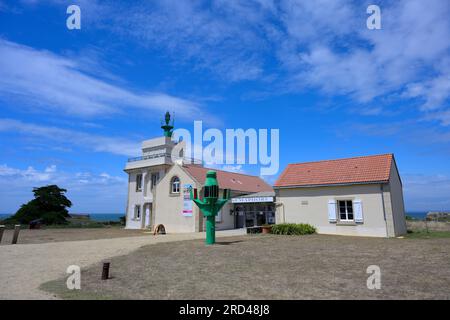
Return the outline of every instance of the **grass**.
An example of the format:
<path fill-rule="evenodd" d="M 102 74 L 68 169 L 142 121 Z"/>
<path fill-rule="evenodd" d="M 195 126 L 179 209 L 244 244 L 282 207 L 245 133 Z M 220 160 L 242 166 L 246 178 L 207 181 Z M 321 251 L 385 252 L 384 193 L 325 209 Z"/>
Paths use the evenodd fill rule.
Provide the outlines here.
<path fill-rule="evenodd" d="M 450 299 L 450 270 L 448 266 L 450 255 L 450 239 L 436 238 L 425 241 L 418 239 L 397 239 L 331 236 L 313 234 L 307 237 L 298 237 L 279 235 L 258 235 L 219 239 L 217 245 L 205 246 L 202 240 L 162 243 L 145 246 L 129 254 L 110 258 L 112 278 L 105 281 L 100 280 L 102 266 L 100 262 L 81 270 L 81 290 L 68 291 L 65 285 L 66 277 L 44 284 L 42 288 L 66 299 L 257 299 Z M 382 272 L 382 290 L 369 290 L 366 285 L 368 275 L 366 271 L 369 265 L 378 265 Z"/>
<path fill-rule="evenodd" d="M 95 228 L 116 227 L 123 227 L 123 225 L 119 222 L 106 222 L 87 220 L 87 221 L 80 222 L 82 221 L 72 222 L 67 223 L 69 224 L 56 225 L 52 225 L 44 226 L 45 229 L 55 229 L 76 228 Z"/>
<path fill-rule="evenodd" d="M 409 229 L 407 235 L 405 235 L 405 238 L 412 239 L 427 239 L 446 238 L 450 238 L 450 231 L 433 231 L 419 230 L 415 230 L 413 231 Z"/>
<path fill-rule="evenodd" d="M 79 290 L 69 290 L 64 287 L 60 281 L 51 281 L 40 285 L 39 289 L 47 292 L 56 293 L 56 292 L 59 294 L 54 294 L 55 297 L 66 300 L 117 300 L 117 296 L 110 295 L 106 294 L 101 296 L 93 292 L 86 292 Z"/>

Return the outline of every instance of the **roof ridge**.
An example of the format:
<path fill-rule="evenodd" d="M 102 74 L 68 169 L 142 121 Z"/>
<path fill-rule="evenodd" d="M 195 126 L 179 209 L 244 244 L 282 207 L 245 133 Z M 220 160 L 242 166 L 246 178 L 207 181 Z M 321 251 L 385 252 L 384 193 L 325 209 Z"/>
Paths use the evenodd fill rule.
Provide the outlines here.
<path fill-rule="evenodd" d="M 395 155 L 392 153 L 387 153 L 383 154 L 379 154 L 362 156 L 358 156 L 345 158 L 331 159 L 319 160 L 313 161 L 299 162 L 293 163 L 289 163 L 288 166 L 293 165 L 308 164 L 312 163 L 331 162 L 346 160 L 357 159 L 364 158 L 368 158 L 382 156 L 388 156 L 388 155 L 393 157 Z"/>

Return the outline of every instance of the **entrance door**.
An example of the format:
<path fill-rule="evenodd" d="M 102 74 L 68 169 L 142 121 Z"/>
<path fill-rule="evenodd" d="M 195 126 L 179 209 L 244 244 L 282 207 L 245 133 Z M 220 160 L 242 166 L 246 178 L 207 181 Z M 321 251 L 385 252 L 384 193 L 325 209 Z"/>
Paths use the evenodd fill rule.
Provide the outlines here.
<path fill-rule="evenodd" d="M 147 203 L 145 206 L 145 215 L 144 224 L 144 228 L 148 228 L 150 226 L 151 222 L 151 211 L 152 205 L 151 203 Z"/>
<path fill-rule="evenodd" d="M 241 206 L 236 206 L 235 213 L 235 229 L 236 227 L 238 229 L 246 227 L 244 226 L 245 218 L 245 212 L 243 207 Z"/>

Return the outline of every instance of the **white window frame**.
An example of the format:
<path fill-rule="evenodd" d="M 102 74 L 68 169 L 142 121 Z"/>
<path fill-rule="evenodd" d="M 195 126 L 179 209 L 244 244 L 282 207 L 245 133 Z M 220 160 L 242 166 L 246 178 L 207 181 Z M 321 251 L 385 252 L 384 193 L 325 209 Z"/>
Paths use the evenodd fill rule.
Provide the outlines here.
<path fill-rule="evenodd" d="M 151 189 L 155 188 L 159 180 L 159 172 L 155 172 L 151 173 Z"/>
<path fill-rule="evenodd" d="M 180 188 L 181 182 L 178 176 L 174 176 L 173 178 L 172 176 L 170 187 L 170 193 L 173 194 L 179 194 L 180 192 Z"/>
<path fill-rule="evenodd" d="M 143 179 L 143 174 L 141 173 L 136 175 L 136 192 L 140 192 L 142 191 Z"/>
<path fill-rule="evenodd" d="M 337 200 L 336 202 L 337 208 L 337 212 L 338 220 L 344 222 L 355 222 L 355 214 L 354 209 L 353 200 L 347 199 L 343 199 L 341 200 Z M 344 219 L 341 218 L 340 202 L 345 202 L 345 214 L 346 218 Z M 348 202 L 350 202 L 352 211 L 351 213 L 348 212 Z M 350 213 L 353 217 L 352 219 L 349 219 L 348 216 Z"/>

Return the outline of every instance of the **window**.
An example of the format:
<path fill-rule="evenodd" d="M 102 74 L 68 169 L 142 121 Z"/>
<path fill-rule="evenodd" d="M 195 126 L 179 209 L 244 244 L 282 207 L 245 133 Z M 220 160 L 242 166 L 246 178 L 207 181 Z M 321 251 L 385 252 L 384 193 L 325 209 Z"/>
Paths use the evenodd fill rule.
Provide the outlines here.
<path fill-rule="evenodd" d="M 353 206 L 352 200 L 339 200 L 337 201 L 339 216 L 339 220 L 342 221 L 354 221 Z"/>
<path fill-rule="evenodd" d="M 142 191 L 142 176 L 143 178 L 142 174 L 137 174 L 136 177 L 136 192 L 138 192 Z"/>
<path fill-rule="evenodd" d="M 140 205 L 136 205 L 135 207 L 134 218 L 136 220 L 140 220 L 141 216 L 141 207 Z"/>
<path fill-rule="evenodd" d="M 180 193 L 180 181 L 178 177 L 173 177 L 171 181 L 171 193 L 176 193 L 174 194 Z"/>
<path fill-rule="evenodd" d="M 159 180 L 159 172 L 155 173 L 152 173 L 151 176 L 151 189 L 153 189 L 156 185 Z"/>

